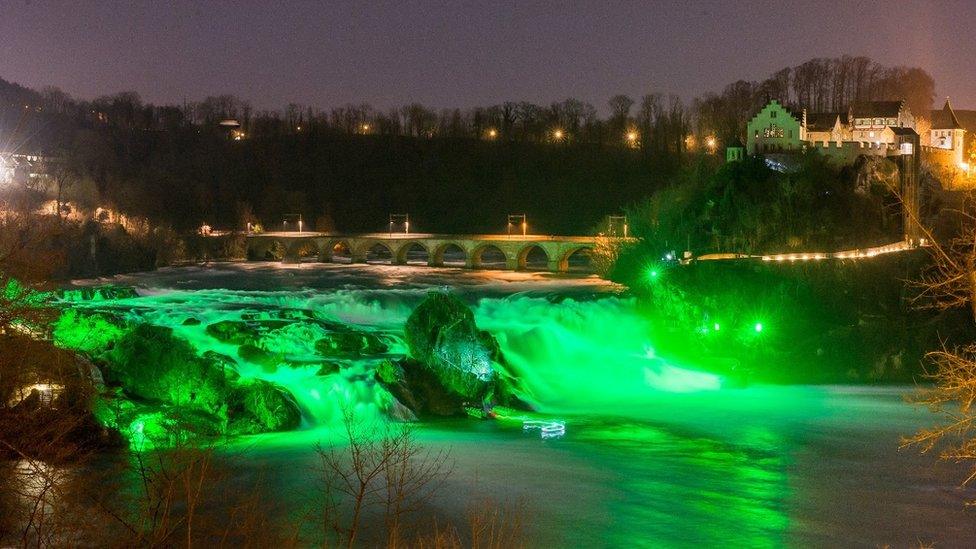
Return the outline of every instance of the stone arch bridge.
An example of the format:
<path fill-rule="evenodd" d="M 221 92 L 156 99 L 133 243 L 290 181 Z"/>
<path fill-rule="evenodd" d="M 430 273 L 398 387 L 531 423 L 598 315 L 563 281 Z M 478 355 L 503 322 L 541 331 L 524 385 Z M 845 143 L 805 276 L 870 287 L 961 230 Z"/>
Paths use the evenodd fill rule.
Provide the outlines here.
<path fill-rule="evenodd" d="M 537 248 L 545 254 L 547 271 L 564 272 L 568 270 L 570 256 L 585 250 L 593 250 L 603 237 L 550 236 L 532 235 L 457 235 L 377 233 L 348 235 L 304 232 L 274 232 L 247 235 L 247 260 L 280 260 L 286 263 L 298 263 L 305 257 L 314 257 L 321 262 L 333 262 L 340 255 L 347 257 L 354 263 L 366 263 L 370 253 L 386 250 L 393 265 L 407 265 L 410 253 L 416 256 L 426 251 L 427 265 L 438 267 L 445 265 L 445 256 L 456 258 L 463 255 L 464 268 L 483 268 L 483 256 L 486 251 L 494 249 L 504 255 L 506 270 L 525 270 L 530 252 Z"/>

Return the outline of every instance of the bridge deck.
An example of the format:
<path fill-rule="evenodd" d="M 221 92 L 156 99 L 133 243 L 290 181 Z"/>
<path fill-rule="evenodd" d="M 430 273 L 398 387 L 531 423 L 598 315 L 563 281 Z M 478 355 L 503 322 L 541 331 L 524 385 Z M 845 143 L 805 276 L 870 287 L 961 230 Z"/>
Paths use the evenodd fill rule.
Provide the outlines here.
<path fill-rule="evenodd" d="M 569 258 L 578 252 L 595 249 L 604 237 L 594 236 L 525 235 L 519 234 L 482 234 L 478 235 L 419 233 L 368 233 L 364 234 L 282 231 L 247 234 L 248 258 L 259 260 L 281 260 L 285 262 L 298 262 L 303 255 L 316 254 L 319 261 L 328 262 L 343 254 L 356 263 L 367 262 L 371 254 L 375 257 L 377 248 L 385 248 L 392 257 L 391 264 L 406 264 L 409 260 L 408 255 L 415 255 L 418 246 L 426 252 L 428 265 L 433 266 L 444 266 L 446 254 L 460 252 L 463 256 L 465 268 L 479 268 L 483 266 L 482 257 L 485 251 L 494 248 L 504 255 L 506 269 L 515 270 L 528 268 L 529 253 L 540 248 L 545 255 L 547 271 L 560 272 L 569 270 Z"/>
<path fill-rule="evenodd" d="M 453 240 L 466 241 L 470 240 L 485 241 L 550 241 L 592 243 L 604 237 L 594 236 L 582 236 L 501 234 L 453 234 L 419 233 L 341 233 L 282 231 L 270 231 L 272 232 L 252 233 L 245 234 L 249 238 L 264 238 L 268 237 L 281 238 L 319 238 L 342 239 L 348 238 L 382 240 Z"/>

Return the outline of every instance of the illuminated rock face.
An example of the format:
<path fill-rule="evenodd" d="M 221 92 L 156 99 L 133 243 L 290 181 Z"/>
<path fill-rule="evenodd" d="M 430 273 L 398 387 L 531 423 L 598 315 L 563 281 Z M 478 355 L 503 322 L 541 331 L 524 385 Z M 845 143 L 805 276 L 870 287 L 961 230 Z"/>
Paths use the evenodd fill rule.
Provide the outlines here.
<path fill-rule="evenodd" d="M 442 386 L 445 392 L 461 402 L 473 405 L 480 405 L 492 398 L 498 376 L 493 365 L 500 357 L 498 345 L 493 336 L 477 328 L 472 311 L 456 297 L 448 293 L 432 292 L 413 312 L 408 319 L 405 328 L 405 337 L 412 358 L 418 363 L 406 362 L 407 378 L 428 386 L 430 380 L 421 372 L 410 372 L 411 367 L 425 370 Z"/>
<path fill-rule="evenodd" d="M 301 424 L 301 411 L 293 396 L 276 384 L 262 379 L 241 379 L 235 358 L 212 351 L 201 354 L 186 340 L 174 334 L 172 328 L 147 324 L 128 326 L 109 323 L 105 314 L 87 314 L 70 314 L 62 317 L 55 335 L 62 345 L 76 343 L 71 337 L 74 332 L 91 333 L 91 328 L 112 326 L 114 331 L 88 345 L 85 350 L 97 359 L 107 382 L 116 388 L 112 414 L 103 414 L 102 423 L 121 429 L 133 441 L 143 438 L 157 444 L 170 435 L 164 430 L 153 435 L 153 426 L 170 425 L 202 434 L 250 434 L 294 429 Z M 207 331 L 217 340 L 241 343 L 240 351 L 266 352 L 245 341 L 255 341 L 260 335 L 258 331 L 250 330 L 246 323 L 227 322 Z M 147 420 L 151 415 L 159 421 Z"/>
<path fill-rule="evenodd" d="M 254 379 L 239 385 L 229 395 L 227 406 L 228 425 L 227 432 L 231 434 L 254 434 L 272 431 L 292 430 L 301 424 L 301 414 L 293 396 L 274 384 L 263 380 Z"/>
<path fill-rule="evenodd" d="M 103 372 L 108 382 L 119 384 L 127 395 L 140 399 L 196 408 L 208 413 L 218 413 L 225 402 L 230 388 L 223 369 L 198 356 L 193 348 L 184 340 L 174 337 L 171 328 L 141 324 L 123 336 L 107 355 Z"/>

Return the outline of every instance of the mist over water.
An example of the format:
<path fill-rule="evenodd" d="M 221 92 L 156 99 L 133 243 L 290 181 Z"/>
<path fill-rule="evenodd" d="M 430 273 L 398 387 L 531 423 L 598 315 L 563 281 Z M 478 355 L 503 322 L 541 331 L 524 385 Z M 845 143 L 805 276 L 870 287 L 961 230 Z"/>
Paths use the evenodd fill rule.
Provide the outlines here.
<path fill-rule="evenodd" d="M 170 327 L 202 353 L 212 351 L 237 358 L 238 347 L 208 336 L 205 327 L 216 322 L 278 319 L 282 311 L 307 311 L 317 319 L 332 321 L 379 334 L 390 348 L 382 355 L 335 359 L 343 365 L 336 374 L 320 375 L 321 360 L 313 344 L 327 333 L 321 326 L 296 320 L 261 340 L 265 349 L 287 360 L 273 369 L 238 358 L 238 372 L 243 376 L 271 380 L 287 388 L 298 400 L 310 425 L 325 425 L 339 417 L 339 406 L 345 403 L 355 406 L 358 413 L 378 416 L 390 406 L 391 396 L 372 380 L 372 373 L 380 359 L 408 354 L 401 331 L 412 310 L 433 290 L 455 291 L 472 306 L 478 325 L 498 338 L 509 372 L 521 381 L 527 399 L 542 412 L 592 411 L 646 397 L 650 391 L 685 392 L 719 389 L 719 377 L 673 365 L 653 354 L 652 327 L 637 311 L 635 298 L 619 295 L 621 289 L 595 279 L 547 280 L 537 276 L 484 273 L 457 287 L 438 283 L 444 280 L 414 281 L 406 287 L 396 281 L 385 287 L 382 278 L 357 286 L 340 270 L 332 279 L 334 289 L 310 289 L 303 284 L 326 286 L 331 270 L 316 281 L 304 280 L 304 270 L 283 278 L 292 288 L 276 288 L 275 280 L 266 280 L 266 289 L 255 289 L 254 279 L 245 284 L 251 289 L 232 289 L 207 287 L 228 282 L 218 273 L 190 279 L 204 288 L 188 289 L 184 278 L 148 275 L 135 280 L 140 298 L 78 305 L 121 311 L 129 320 Z M 188 318 L 201 322 L 187 325 Z"/>
<path fill-rule="evenodd" d="M 899 437 L 933 421 L 930 415 L 900 402 L 908 388 L 772 386 L 723 387 L 719 378 L 656 355 L 653 345 L 662 332 L 646 321 L 624 289 L 592 278 L 561 278 L 542 274 L 490 273 L 408 267 L 377 267 L 215 265 L 211 268 L 172 269 L 102 281 L 138 286 L 141 298 L 76 305 L 114 309 L 134 319 L 172 327 L 201 351 L 213 350 L 233 356 L 235 349 L 205 334 L 205 325 L 222 320 L 275 317 L 288 310 L 307 310 L 317 317 L 377 333 L 389 344 L 388 356 L 403 356 L 402 327 L 410 313 L 431 289 L 451 289 L 473 308 L 478 325 L 497 337 L 512 373 L 520 378 L 540 417 L 564 420 L 567 435 L 551 441 L 522 430 L 520 421 L 443 420 L 418 423 L 419 439 L 432 448 L 450 450 L 457 464 L 438 505 L 449 516 L 460 517 L 472 498 L 489 495 L 501 500 L 523 499 L 528 503 L 530 545 L 549 547 L 602 546 L 908 546 L 919 542 L 966 546 L 976 544 L 963 501 L 974 494 L 955 488 L 960 471 L 909 451 L 898 452 Z M 386 418 L 389 402 L 370 372 L 382 356 L 349 358 L 338 372 L 322 376 L 312 345 L 319 329 L 299 322 L 282 327 L 267 342 L 288 360 L 273 369 L 239 360 L 240 373 L 281 383 L 299 399 L 309 429 L 241 439 L 255 468 L 268 467 L 283 499 L 302 492 L 315 462 L 312 445 L 326 437 L 342 402 L 352 403 L 359 413 Z M 202 321 L 198 326 L 183 325 L 190 316 Z"/>

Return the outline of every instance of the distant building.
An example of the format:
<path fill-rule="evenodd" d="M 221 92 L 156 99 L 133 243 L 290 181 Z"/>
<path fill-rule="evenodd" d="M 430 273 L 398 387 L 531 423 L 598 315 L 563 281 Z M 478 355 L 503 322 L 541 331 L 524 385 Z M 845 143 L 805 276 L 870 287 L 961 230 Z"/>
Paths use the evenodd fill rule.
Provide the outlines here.
<path fill-rule="evenodd" d="M 726 162 L 734 162 L 741 161 L 745 158 L 746 146 L 742 143 L 740 139 L 736 138 L 726 149 Z"/>
<path fill-rule="evenodd" d="M 894 127 L 916 129 L 915 119 L 904 101 L 872 101 L 870 102 L 855 103 L 850 110 L 851 127 L 853 134 L 853 141 L 877 145 L 895 143 L 895 134 L 887 130 Z"/>
<path fill-rule="evenodd" d="M 226 119 L 221 121 L 218 125 L 220 128 L 230 139 L 239 141 L 246 137 L 245 133 L 241 124 L 237 119 Z"/>
<path fill-rule="evenodd" d="M 847 112 L 819 113 L 808 114 L 805 110 L 796 110 L 785 107 L 775 100 L 771 100 L 747 125 L 748 153 L 770 155 L 787 154 L 810 150 L 817 150 L 839 162 L 848 163 L 863 155 L 882 156 L 901 154 L 900 147 L 905 138 L 905 129 L 915 130 L 915 119 L 904 101 L 877 101 L 857 103 L 851 106 Z M 788 159 L 782 158 L 778 162 L 789 163 Z"/>
<path fill-rule="evenodd" d="M 962 166 L 965 162 L 965 130 L 959 121 L 947 97 L 943 108 L 937 111 L 933 111 L 929 139 L 930 148 L 945 150 L 949 152 L 949 163 L 954 166 Z"/>
<path fill-rule="evenodd" d="M 777 100 L 772 100 L 750 120 L 747 126 L 747 154 L 790 152 L 797 152 L 801 151 L 806 140 L 806 117 L 805 112 L 797 113 L 782 105 Z"/>
<path fill-rule="evenodd" d="M 825 147 L 832 143 L 839 143 L 852 140 L 853 136 L 850 122 L 849 113 L 818 113 L 807 116 L 807 141 L 814 143 L 822 143 Z"/>
<path fill-rule="evenodd" d="M 31 182 L 48 176 L 48 169 L 55 159 L 50 157 L 32 154 L 9 154 L 0 156 L 0 184 L 8 184 L 15 183 L 21 185 L 25 185 Z"/>
<path fill-rule="evenodd" d="M 0 155 L 0 184 L 7 184 L 13 181 L 15 174 L 15 167 L 8 155 L 6 156 Z"/>

